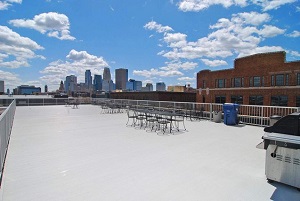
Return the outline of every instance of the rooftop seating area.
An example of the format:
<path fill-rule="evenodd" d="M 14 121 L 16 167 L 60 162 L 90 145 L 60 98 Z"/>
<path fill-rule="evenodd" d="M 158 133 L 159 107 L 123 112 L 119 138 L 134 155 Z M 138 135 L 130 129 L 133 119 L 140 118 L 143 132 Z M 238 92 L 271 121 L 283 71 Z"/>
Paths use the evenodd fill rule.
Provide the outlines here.
<path fill-rule="evenodd" d="M 267 183 L 265 173 L 265 150 L 257 149 L 256 145 L 262 141 L 263 127 L 242 124 L 234 126 L 228 126 L 221 123 L 215 123 L 206 118 L 184 118 L 185 128 L 181 124 L 178 130 L 163 133 L 158 129 L 151 129 L 150 125 L 142 126 L 138 123 L 128 123 L 127 106 L 108 111 L 102 104 L 92 105 L 81 104 L 78 108 L 74 109 L 66 105 L 17 107 L 7 154 L 0 193 L 2 200 L 6 201 L 39 200 L 70 200 L 74 201 L 91 200 L 181 200 L 254 200 L 258 201 L 272 200 L 277 201 L 284 200 L 295 201 L 300 199 L 300 192 L 295 188 L 279 183 Z"/>

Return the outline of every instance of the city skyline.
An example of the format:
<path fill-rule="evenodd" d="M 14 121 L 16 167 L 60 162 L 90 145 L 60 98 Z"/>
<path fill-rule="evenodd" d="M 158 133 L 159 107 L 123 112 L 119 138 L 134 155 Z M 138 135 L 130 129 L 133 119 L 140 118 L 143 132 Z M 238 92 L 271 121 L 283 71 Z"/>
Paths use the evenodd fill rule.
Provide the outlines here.
<path fill-rule="evenodd" d="M 114 0 L 108 1 L 96 1 L 92 0 L 75 2 L 64 0 L 42 0 L 37 2 L 33 1 L 0 0 L 0 80 L 4 80 L 6 89 L 12 89 L 24 84 L 33 85 L 42 87 L 47 85 L 50 92 L 59 88 L 60 81 L 73 74 L 78 76 L 78 83 L 85 83 L 85 70 L 90 69 L 92 74 L 102 74 L 104 68 L 109 67 L 114 82 L 115 70 L 121 68 L 128 68 L 128 79 L 142 80 L 143 84 L 150 83 L 165 82 L 167 86 L 172 85 L 184 85 L 190 83 L 192 87 L 196 87 L 196 73 L 204 69 L 219 70 L 233 68 L 233 61 L 238 58 L 258 53 L 278 51 L 287 51 L 287 61 L 300 60 L 300 50 L 298 45 L 300 41 L 300 4 L 297 0 L 275 1 L 270 0 L 258 1 L 238 1 L 168 0 L 163 1 L 155 0 L 139 1 L 135 0 L 125 3 Z"/>

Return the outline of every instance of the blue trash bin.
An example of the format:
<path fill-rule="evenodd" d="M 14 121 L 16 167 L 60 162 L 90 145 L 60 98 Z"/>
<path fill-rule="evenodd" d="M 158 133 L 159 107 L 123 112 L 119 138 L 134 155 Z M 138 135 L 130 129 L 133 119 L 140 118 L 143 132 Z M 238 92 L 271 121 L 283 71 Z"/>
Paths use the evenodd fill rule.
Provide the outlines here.
<path fill-rule="evenodd" d="M 238 123 L 238 110 L 239 106 L 238 104 L 230 103 L 226 103 L 223 105 L 224 117 L 224 124 L 229 125 L 237 125 Z"/>

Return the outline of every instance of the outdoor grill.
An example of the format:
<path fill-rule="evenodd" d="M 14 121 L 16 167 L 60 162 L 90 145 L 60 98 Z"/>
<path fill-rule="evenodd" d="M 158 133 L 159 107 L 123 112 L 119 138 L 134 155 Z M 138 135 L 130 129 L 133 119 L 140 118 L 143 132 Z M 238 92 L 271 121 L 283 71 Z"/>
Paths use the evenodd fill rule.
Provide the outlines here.
<path fill-rule="evenodd" d="M 269 182 L 275 181 L 283 183 L 298 188 L 300 191 L 300 112 L 296 113 L 293 113 L 282 118 L 276 122 L 273 126 L 267 127 L 264 129 L 265 133 L 263 137 L 264 141 L 264 149 L 266 149 L 266 156 L 265 173 L 267 178 Z"/>

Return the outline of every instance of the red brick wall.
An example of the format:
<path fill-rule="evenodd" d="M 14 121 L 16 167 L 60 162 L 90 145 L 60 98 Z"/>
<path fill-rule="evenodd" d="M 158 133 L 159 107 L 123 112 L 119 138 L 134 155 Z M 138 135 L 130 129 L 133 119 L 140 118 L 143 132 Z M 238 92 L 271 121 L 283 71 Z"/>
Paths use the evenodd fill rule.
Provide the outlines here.
<path fill-rule="evenodd" d="M 249 104 L 249 96 L 254 95 L 260 95 L 264 96 L 264 105 L 270 105 L 271 101 L 271 96 L 280 95 L 288 95 L 288 106 L 296 106 L 296 96 L 300 96 L 300 86 L 296 86 L 297 80 L 297 73 L 300 73 L 300 61 L 288 62 L 285 61 L 285 52 L 275 52 L 271 53 L 258 54 L 236 59 L 234 63 L 234 68 L 225 70 L 216 71 L 204 70 L 197 73 L 197 88 L 210 88 L 208 96 L 203 89 L 201 95 L 197 92 L 197 102 L 203 102 L 203 95 L 205 98 L 205 102 L 215 102 L 215 95 L 226 95 L 226 102 L 231 102 L 231 95 L 243 95 L 243 104 Z M 271 87 L 271 75 L 275 74 L 289 74 L 289 86 L 281 86 Z M 249 88 L 249 78 L 255 76 L 264 77 L 264 87 L 253 87 Z M 235 77 L 244 77 L 244 88 L 231 88 L 231 79 Z M 226 88 L 215 88 L 215 83 L 216 79 L 226 79 Z M 203 86 L 203 81 L 206 81 L 206 87 Z"/>

